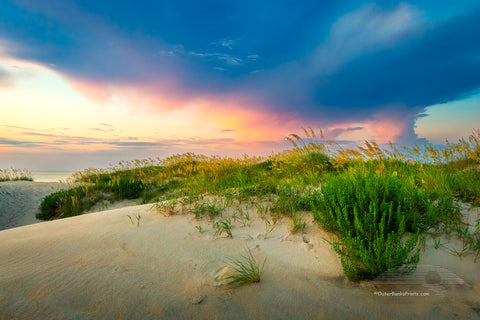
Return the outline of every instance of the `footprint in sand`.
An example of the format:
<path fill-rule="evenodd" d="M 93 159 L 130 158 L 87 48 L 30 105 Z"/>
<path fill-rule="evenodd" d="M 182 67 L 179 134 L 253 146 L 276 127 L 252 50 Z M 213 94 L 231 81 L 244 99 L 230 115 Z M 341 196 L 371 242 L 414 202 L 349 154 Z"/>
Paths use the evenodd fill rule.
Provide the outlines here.
<path fill-rule="evenodd" d="M 313 248 L 313 244 L 311 242 L 307 237 L 303 236 L 303 240 L 301 244 L 301 247 L 305 249 L 307 251 L 311 250 Z"/>

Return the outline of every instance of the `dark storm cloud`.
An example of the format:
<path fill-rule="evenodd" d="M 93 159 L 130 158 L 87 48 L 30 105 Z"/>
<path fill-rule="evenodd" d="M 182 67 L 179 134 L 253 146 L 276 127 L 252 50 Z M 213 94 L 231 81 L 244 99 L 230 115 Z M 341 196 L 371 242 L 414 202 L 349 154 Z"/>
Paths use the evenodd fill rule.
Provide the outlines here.
<path fill-rule="evenodd" d="M 23 0 L 3 2 L 0 14 L 0 38 L 16 44 L 15 48 L 5 50 L 12 55 L 50 65 L 70 77 L 95 83 L 121 83 L 133 86 L 147 84 L 160 94 L 167 93 L 182 98 L 198 95 L 228 94 L 246 96 L 258 102 L 257 106 L 273 112 L 293 112 L 307 120 L 321 120 L 325 124 L 343 121 L 363 121 L 379 113 L 392 112 L 397 117 L 408 119 L 409 129 L 403 135 L 413 137 L 413 125 L 426 106 L 454 100 L 468 95 L 480 88 L 480 7 L 471 1 L 434 1 L 414 2 L 386 1 L 377 3 L 355 1 L 330 2 L 322 1 L 240 1 L 145 1 L 137 2 L 122 0 L 111 3 L 89 0 L 78 1 Z M 0 69 L 0 84 L 7 79 Z"/>

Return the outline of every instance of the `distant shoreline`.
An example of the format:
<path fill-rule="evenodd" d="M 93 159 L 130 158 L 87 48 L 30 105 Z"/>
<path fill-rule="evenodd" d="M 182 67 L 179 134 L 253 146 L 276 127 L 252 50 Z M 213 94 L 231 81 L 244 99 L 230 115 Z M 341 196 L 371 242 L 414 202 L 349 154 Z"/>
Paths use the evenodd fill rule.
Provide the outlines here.
<path fill-rule="evenodd" d="M 61 180 L 63 181 L 77 171 L 43 171 L 37 170 L 39 171 L 31 171 L 32 177 L 33 178 L 35 182 L 58 182 Z"/>

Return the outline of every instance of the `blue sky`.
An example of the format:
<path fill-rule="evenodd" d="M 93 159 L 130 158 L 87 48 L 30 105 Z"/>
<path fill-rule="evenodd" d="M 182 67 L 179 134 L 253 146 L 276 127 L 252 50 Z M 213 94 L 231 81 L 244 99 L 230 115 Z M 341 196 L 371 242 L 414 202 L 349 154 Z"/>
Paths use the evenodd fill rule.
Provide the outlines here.
<path fill-rule="evenodd" d="M 0 18 L 0 147 L 4 155 L 0 160 L 0 166 L 21 164 L 36 167 L 34 159 L 47 159 L 53 154 L 64 163 L 70 161 L 75 168 L 137 156 L 167 155 L 172 152 L 195 151 L 203 153 L 236 154 L 252 151 L 266 153 L 283 148 L 282 138 L 304 126 L 323 127 L 333 139 L 355 143 L 363 139 L 408 144 L 427 141 L 437 143 L 445 138 L 454 139 L 469 133 L 480 121 L 480 22 L 480 6 L 477 1 L 366 2 L 360 1 L 238 1 L 100 1 L 8 0 L 3 2 Z M 74 157 L 86 153 L 99 161 L 72 162 Z M 43 109 L 43 116 L 31 118 L 22 115 L 35 113 Z M 48 159 L 37 166 L 46 168 Z M 75 121 L 68 117 L 76 113 Z"/>

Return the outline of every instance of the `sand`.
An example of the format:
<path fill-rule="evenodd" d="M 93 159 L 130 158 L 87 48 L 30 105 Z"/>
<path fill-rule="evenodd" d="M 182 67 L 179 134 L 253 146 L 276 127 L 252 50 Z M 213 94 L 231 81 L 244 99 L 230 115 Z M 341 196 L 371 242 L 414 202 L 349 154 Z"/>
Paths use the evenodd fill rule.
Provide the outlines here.
<path fill-rule="evenodd" d="M 55 182 L 41 182 L 19 181 L 7 181 L 5 182 L 0 182 L 0 230 L 12 228 L 40 222 L 42 221 L 35 218 L 35 214 L 38 212 L 38 208 L 42 200 L 45 196 L 58 190 L 61 188 L 66 186 L 66 184 Z"/>
<path fill-rule="evenodd" d="M 0 231 L 21 226 L 43 222 L 42 220 L 36 219 L 35 215 L 39 212 L 39 207 L 44 197 L 63 188 L 69 188 L 72 184 L 56 182 L 42 182 L 20 181 L 8 181 L 6 182 L 0 182 Z M 135 205 L 137 200 L 123 200 L 112 203 L 105 201 L 100 202 L 87 212 L 95 212 Z"/>
<path fill-rule="evenodd" d="M 345 278 L 339 259 L 325 239 L 331 239 L 331 235 L 323 231 L 308 217 L 306 233 L 290 234 L 291 222 L 287 219 L 278 222 L 272 232 L 265 237 L 265 223 L 252 212 L 250 222 L 244 227 L 237 221 L 232 230 L 233 237 L 215 236 L 212 224 L 208 219 L 195 219 L 193 215 L 176 214 L 168 217 L 159 212 L 151 205 L 140 205 L 93 213 L 75 217 L 0 231 L 0 319 L 386 319 L 480 319 L 480 261 L 475 264 L 473 255 L 458 258 L 447 250 L 461 245 L 454 240 L 437 250 L 429 239 L 416 273 L 388 280 L 353 283 Z M 227 257 L 239 257 L 247 248 L 260 260 L 267 258 L 261 282 L 232 289 L 221 285 L 216 276 L 225 271 Z M 139 227 L 133 224 L 128 217 L 141 216 Z M 465 209 L 466 215 L 479 215 L 478 209 Z M 195 227 L 200 225 L 205 232 L 201 232 Z"/>

